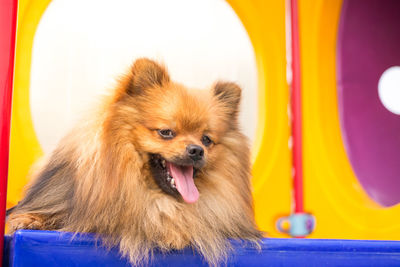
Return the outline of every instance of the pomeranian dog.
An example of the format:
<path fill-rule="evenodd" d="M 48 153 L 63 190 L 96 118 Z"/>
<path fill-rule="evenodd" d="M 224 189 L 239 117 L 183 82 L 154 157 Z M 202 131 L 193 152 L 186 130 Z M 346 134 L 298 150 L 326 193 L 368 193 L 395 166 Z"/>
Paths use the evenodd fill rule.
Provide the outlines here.
<path fill-rule="evenodd" d="M 75 127 L 59 144 L 47 159 L 34 172 L 23 199 L 14 207 L 8 211 L 8 225 L 11 233 L 19 229 L 32 229 L 95 233 L 100 236 L 107 247 L 118 246 L 121 254 L 126 257 L 132 265 L 142 264 L 148 261 L 155 249 L 165 251 L 190 247 L 199 252 L 210 265 L 218 265 L 226 261 L 230 246 L 229 239 L 243 239 L 257 245 L 262 235 L 254 221 L 250 179 L 249 145 L 245 137 L 239 130 L 238 119 L 241 90 L 235 83 L 218 82 L 209 90 L 189 90 L 182 85 L 171 81 L 165 67 L 151 60 L 143 58 L 135 61 L 129 72 L 120 80 L 116 89 L 94 116 Z"/>

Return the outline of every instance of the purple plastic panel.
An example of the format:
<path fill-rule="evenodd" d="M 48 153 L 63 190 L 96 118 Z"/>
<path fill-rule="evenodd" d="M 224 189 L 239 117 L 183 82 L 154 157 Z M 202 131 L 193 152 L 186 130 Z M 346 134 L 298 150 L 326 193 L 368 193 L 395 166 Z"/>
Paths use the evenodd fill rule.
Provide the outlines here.
<path fill-rule="evenodd" d="M 383 206 L 390 206 L 400 202 L 400 116 L 392 113 L 383 106 L 378 96 L 378 81 L 383 72 L 391 66 L 400 66 L 400 0 L 344 0 L 340 21 L 337 48 L 337 74 L 339 109 L 342 134 L 351 164 L 358 179 L 370 197 Z"/>

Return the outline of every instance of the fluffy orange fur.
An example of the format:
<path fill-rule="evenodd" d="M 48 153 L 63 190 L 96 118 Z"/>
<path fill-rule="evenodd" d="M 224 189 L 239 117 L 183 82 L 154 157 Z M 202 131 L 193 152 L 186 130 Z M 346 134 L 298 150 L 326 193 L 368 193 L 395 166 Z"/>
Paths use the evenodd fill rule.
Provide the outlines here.
<path fill-rule="evenodd" d="M 134 265 L 145 263 L 156 248 L 165 251 L 190 247 L 201 253 L 209 265 L 217 265 L 225 261 L 230 247 L 229 238 L 250 240 L 256 245 L 262 235 L 254 223 L 250 178 L 249 146 L 245 137 L 238 129 L 237 117 L 242 90 L 234 83 L 217 82 L 210 90 L 189 90 L 182 85 L 171 81 L 165 67 L 147 59 L 138 59 L 129 72 L 121 80 L 113 95 L 106 100 L 96 114 L 75 127 L 59 144 L 55 150 L 37 169 L 22 201 L 8 213 L 8 223 L 11 233 L 19 229 L 39 229 L 98 233 L 107 246 L 119 246 L 120 252 Z M 204 148 L 205 165 L 199 170 L 194 181 L 200 195 L 197 202 L 190 204 L 177 197 L 165 193 L 156 183 L 149 167 L 149 154 L 156 153 L 169 160 L 182 155 L 188 144 L 195 144 Z M 161 139 L 156 129 L 174 129 L 176 136 L 169 140 Z M 208 148 L 200 140 L 205 133 L 214 141 Z"/>

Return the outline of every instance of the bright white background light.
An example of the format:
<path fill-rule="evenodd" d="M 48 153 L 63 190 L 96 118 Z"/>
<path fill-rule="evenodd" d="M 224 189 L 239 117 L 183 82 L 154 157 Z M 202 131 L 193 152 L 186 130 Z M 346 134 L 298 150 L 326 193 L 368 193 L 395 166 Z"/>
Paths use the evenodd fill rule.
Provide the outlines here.
<path fill-rule="evenodd" d="M 40 143 L 46 152 L 50 151 L 83 112 L 115 83 L 115 78 L 127 69 L 135 58 L 146 56 L 164 62 L 168 66 L 172 79 L 192 87 L 203 88 L 210 86 L 217 79 L 237 81 L 244 89 L 241 118 L 243 130 L 250 138 L 254 138 L 257 118 L 257 73 L 254 52 L 244 27 L 230 6 L 224 0 L 146 0 L 53 0 L 44 14 L 38 26 L 34 41 L 31 73 L 30 102 L 34 126 Z"/>
<path fill-rule="evenodd" d="M 380 100 L 385 107 L 387 109 L 391 112 L 395 114 L 400 115 L 400 66 L 395 66 L 389 68 L 385 70 L 380 78 L 378 85 L 378 92 Z"/>

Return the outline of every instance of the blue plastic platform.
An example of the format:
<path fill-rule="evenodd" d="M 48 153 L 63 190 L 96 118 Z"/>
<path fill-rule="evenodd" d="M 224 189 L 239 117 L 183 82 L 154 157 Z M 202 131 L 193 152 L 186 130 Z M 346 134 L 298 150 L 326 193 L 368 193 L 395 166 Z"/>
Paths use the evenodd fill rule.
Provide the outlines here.
<path fill-rule="evenodd" d="M 326 266 L 400 266 L 400 241 L 371 241 L 337 240 L 299 239 L 272 239 L 264 239 L 261 251 L 241 247 L 239 242 L 232 241 L 235 249 L 228 262 L 228 266 Z M 72 233 L 64 233 L 49 231 L 40 231 L 22 230 L 17 232 L 12 236 L 7 236 L 5 240 L 5 254 L 3 266 L 110 266 L 129 266 L 126 260 L 120 258 L 116 248 L 110 251 L 98 246 L 92 235 L 86 234 L 79 234 L 72 240 Z M 200 256 L 188 249 L 183 251 L 173 252 L 166 255 L 156 253 L 150 266 L 180 266 L 184 267 L 193 266 L 208 266 L 202 260 Z"/>

